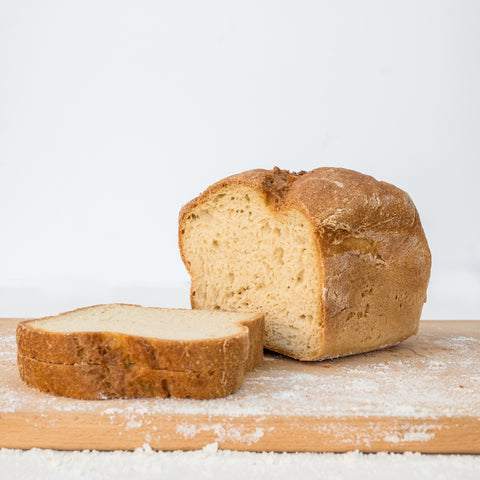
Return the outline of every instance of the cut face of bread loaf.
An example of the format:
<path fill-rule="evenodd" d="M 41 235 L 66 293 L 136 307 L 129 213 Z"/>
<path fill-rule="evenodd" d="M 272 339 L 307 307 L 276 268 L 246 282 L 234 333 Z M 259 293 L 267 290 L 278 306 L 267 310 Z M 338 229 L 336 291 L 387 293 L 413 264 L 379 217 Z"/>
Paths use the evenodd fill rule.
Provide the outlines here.
<path fill-rule="evenodd" d="M 27 384 L 52 393 L 80 398 L 102 398 L 144 396 L 169 396 L 203 398 L 228 395 L 240 387 L 244 372 L 256 367 L 263 359 L 263 338 L 264 322 L 262 314 L 196 311 L 176 309 L 146 308 L 132 305 L 114 304 L 84 308 L 52 317 L 20 322 L 17 329 L 18 364 L 21 377 Z"/>
<path fill-rule="evenodd" d="M 430 252 L 415 207 L 407 194 L 394 186 L 350 170 L 329 168 L 322 168 L 309 172 L 292 173 L 280 170 L 254 170 L 233 176 L 216 183 L 182 209 L 179 221 L 179 244 L 182 258 L 191 276 L 191 302 L 193 308 L 265 312 L 265 347 L 298 359 L 315 360 L 362 352 L 394 344 L 415 333 L 425 299 L 431 264 Z"/>

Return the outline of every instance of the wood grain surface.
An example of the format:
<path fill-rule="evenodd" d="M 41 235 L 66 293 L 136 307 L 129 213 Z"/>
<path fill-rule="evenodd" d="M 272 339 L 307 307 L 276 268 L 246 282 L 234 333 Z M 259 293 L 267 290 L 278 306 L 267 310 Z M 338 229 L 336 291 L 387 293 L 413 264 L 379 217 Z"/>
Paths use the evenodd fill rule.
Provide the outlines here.
<path fill-rule="evenodd" d="M 132 449 L 148 444 L 156 450 L 197 449 L 215 441 L 221 449 L 260 451 L 342 451 L 357 450 L 368 452 L 388 451 L 395 452 L 480 453 L 480 321 L 422 321 L 419 334 L 397 346 L 369 353 L 322 362 L 302 363 L 276 354 L 266 353 L 262 366 L 247 374 L 244 386 L 235 394 L 223 399 L 208 400 L 146 399 L 86 401 L 57 397 L 39 392 L 22 384 L 16 367 L 15 319 L 0 319 L 0 447 L 14 448 L 95 449 L 101 450 Z"/>

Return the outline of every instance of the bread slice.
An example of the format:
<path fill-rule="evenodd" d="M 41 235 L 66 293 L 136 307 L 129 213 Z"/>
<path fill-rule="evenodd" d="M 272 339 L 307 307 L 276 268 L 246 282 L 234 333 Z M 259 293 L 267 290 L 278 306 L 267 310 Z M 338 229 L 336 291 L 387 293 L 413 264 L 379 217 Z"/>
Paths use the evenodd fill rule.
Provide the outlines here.
<path fill-rule="evenodd" d="M 244 382 L 244 370 L 241 365 L 231 365 L 222 370 L 190 371 L 182 371 L 151 369 L 131 364 L 118 364 L 111 366 L 107 364 L 75 364 L 71 365 L 57 364 L 40 361 L 18 354 L 18 361 L 20 376 L 25 383 L 47 393 L 81 399 L 133 398 L 138 397 L 168 397 L 204 399 L 208 399 L 226 396 L 237 391 Z"/>
<path fill-rule="evenodd" d="M 102 398 L 158 395 L 189 396 L 193 398 L 206 398 L 231 393 L 240 386 L 244 372 L 256 367 L 263 359 L 263 339 L 264 323 L 263 314 L 197 311 L 178 309 L 146 308 L 134 305 L 112 304 L 84 308 L 56 316 L 20 322 L 17 328 L 17 342 L 18 362 L 21 378 L 28 384 L 44 391 L 80 398 Z"/>
<path fill-rule="evenodd" d="M 431 256 L 416 208 L 407 193 L 392 185 L 354 171 L 335 168 L 323 168 L 297 173 L 276 169 L 270 170 L 251 170 L 219 181 L 182 208 L 179 218 L 179 246 L 183 260 L 191 276 L 191 303 L 193 308 L 265 312 L 265 347 L 302 360 L 315 360 L 362 352 L 395 344 L 416 333 L 430 274 Z"/>

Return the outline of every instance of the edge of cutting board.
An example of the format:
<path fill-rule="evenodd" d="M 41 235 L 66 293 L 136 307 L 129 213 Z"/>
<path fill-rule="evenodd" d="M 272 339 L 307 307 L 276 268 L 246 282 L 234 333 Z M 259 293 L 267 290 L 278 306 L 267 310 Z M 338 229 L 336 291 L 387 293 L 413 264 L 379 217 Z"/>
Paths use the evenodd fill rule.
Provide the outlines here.
<path fill-rule="evenodd" d="M 217 442 L 220 449 L 247 451 L 322 452 L 343 452 L 355 450 L 366 452 L 398 452 L 413 451 L 425 453 L 480 453 L 480 418 L 466 417 L 425 419 L 372 417 L 324 417 L 320 418 L 268 416 L 256 417 L 236 417 L 196 415 L 142 415 L 142 421 L 133 421 L 131 416 L 118 415 L 100 418 L 93 414 L 63 413 L 53 414 L 16 414 L 0 415 L 1 446 L 5 448 L 45 448 L 67 450 L 93 449 L 98 450 L 132 450 L 148 443 L 153 450 L 187 450 L 200 449 L 209 444 Z"/>

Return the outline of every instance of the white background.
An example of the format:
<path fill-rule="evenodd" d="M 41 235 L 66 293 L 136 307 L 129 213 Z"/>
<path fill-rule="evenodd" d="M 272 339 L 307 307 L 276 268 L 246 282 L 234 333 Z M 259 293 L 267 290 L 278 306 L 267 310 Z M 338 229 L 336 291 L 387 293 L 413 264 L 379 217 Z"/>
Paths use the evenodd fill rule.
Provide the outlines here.
<path fill-rule="evenodd" d="M 408 191 L 418 207 L 433 254 L 433 271 L 424 318 L 480 318 L 480 222 L 478 218 L 480 159 L 480 1 L 470 0 L 202 1 L 0 0 L 0 316 L 44 315 L 84 305 L 112 301 L 179 306 L 187 306 L 188 278 L 177 251 L 177 217 L 180 207 L 213 182 L 229 174 L 257 167 L 307 170 L 321 166 L 341 166 L 356 169 L 395 184 Z M 320 471 L 327 478 L 440 478 L 478 478 L 478 456 L 428 456 L 261 454 L 223 452 L 205 459 L 201 453 L 124 453 L 25 451 L 1 450 L 2 478 L 34 478 L 70 474 L 77 478 L 151 478 L 154 471 L 169 479 L 193 472 L 203 479 L 224 471 L 224 478 L 246 478 L 249 471 L 266 478 L 318 477 Z"/>
<path fill-rule="evenodd" d="M 180 207 L 213 182 L 230 174 L 256 167 L 307 170 L 321 166 L 340 166 L 359 170 L 395 184 L 409 192 L 418 207 L 433 254 L 432 278 L 424 318 L 480 318 L 480 222 L 478 218 L 480 158 L 480 2 L 476 1 L 207 1 L 0 1 L 0 315 L 41 315 L 84 304 L 106 301 L 129 301 L 157 305 L 187 305 L 188 277 L 179 258 L 177 246 L 177 217 Z"/>

